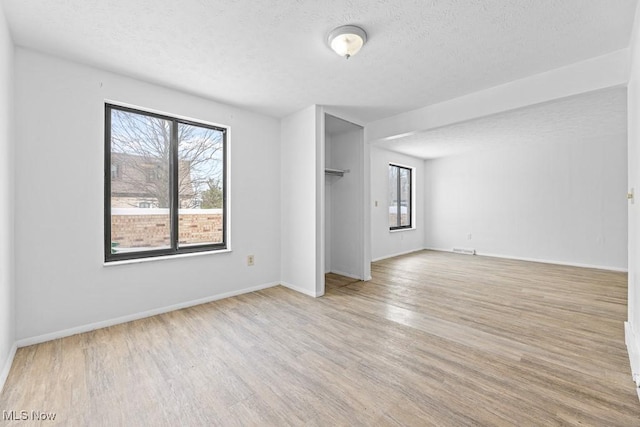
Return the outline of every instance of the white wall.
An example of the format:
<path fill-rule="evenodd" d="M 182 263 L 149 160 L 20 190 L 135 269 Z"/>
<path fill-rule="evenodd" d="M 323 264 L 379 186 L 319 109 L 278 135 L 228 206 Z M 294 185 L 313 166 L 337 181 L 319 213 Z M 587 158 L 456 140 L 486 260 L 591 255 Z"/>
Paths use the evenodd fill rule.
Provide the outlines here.
<path fill-rule="evenodd" d="M 331 254 L 333 230 L 332 217 L 332 200 L 333 198 L 332 185 L 336 177 L 329 175 L 325 175 L 325 199 L 324 203 L 325 215 L 324 214 L 325 222 L 325 244 L 324 251 L 325 257 L 324 270 L 325 274 L 331 272 Z M 330 165 L 332 142 L 330 135 L 326 134 L 325 137 L 325 158 L 328 168 Z"/>
<path fill-rule="evenodd" d="M 319 208 L 324 209 L 324 203 L 317 204 L 317 190 L 319 177 L 318 164 L 318 139 L 319 115 L 317 106 L 311 106 L 283 119 L 281 123 L 281 201 L 281 281 L 283 285 L 312 296 L 319 296 L 321 289 L 317 289 L 318 273 L 323 276 L 323 270 L 317 271 L 318 267 L 324 265 L 318 263 L 317 257 L 324 259 L 323 248 L 318 240 Z"/>
<path fill-rule="evenodd" d="M 639 275 L 640 257 L 640 171 L 640 80 L 638 76 L 640 72 L 640 8 L 637 8 L 631 43 L 631 61 L 630 78 L 627 91 L 628 109 L 628 189 L 634 188 L 635 198 L 634 203 L 629 204 L 628 217 L 628 230 L 629 234 L 628 259 L 629 272 L 628 281 L 628 320 L 625 326 L 625 336 L 630 358 L 634 379 L 640 387 L 640 279 Z M 638 392 L 640 397 L 640 388 Z"/>
<path fill-rule="evenodd" d="M 371 256 L 374 261 L 418 250 L 424 249 L 424 221 L 425 215 L 424 192 L 422 188 L 424 180 L 424 161 L 419 159 L 372 146 L 370 150 L 371 198 Z M 389 231 L 388 170 L 389 163 L 415 168 L 413 180 L 415 228 L 398 231 Z M 378 206 L 375 206 L 377 200 Z"/>
<path fill-rule="evenodd" d="M 326 210 L 327 214 L 326 224 L 327 228 L 325 244 L 331 248 L 328 252 L 330 260 L 325 257 L 325 263 L 331 266 L 331 272 L 359 279 L 364 279 L 363 264 L 363 208 L 364 198 L 363 179 L 363 129 L 353 131 L 335 135 L 325 142 L 332 147 L 327 152 L 326 167 L 343 170 L 349 170 L 342 177 L 330 176 L 325 182 L 329 184 L 325 187 L 327 205 L 331 208 Z"/>
<path fill-rule="evenodd" d="M 453 247 L 475 248 L 479 254 L 493 255 L 625 270 L 627 266 L 626 157 L 626 132 L 619 134 L 606 138 L 565 141 L 561 143 L 546 142 L 526 145 L 522 144 L 439 159 L 426 161 L 425 184 L 427 212 L 426 225 L 426 247 L 451 251 Z"/>
<path fill-rule="evenodd" d="M 16 274 L 17 338 L 22 339 L 214 296 L 230 294 L 253 288 L 277 283 L 280 277 L 280 190 L 279 121 L 165 88 L 18 48 L 16 52 L 16 154 Z M 103 267 L 103 209 L 104 99 L 230 126 L 230 154 L 231 252 L 202 255 L 124 265 Z M 246 266 L 246 256 L 255 254 L 255 266 Z"/>
<path fill-rule="evenodd" d="M 14 198 L 13 187 L 14 182 L 13 155 L 14 146 L 12 130 L 13 110 L 13 89 L 14 49 L 5 19 L 3 10 L 0 5 L 0 390 L 1 390 L 9 370 L 13 354 L 13 348 L 15 337 L 15 322 L 14 299 L 15 291 L 14 280 L 13 235 L 13 202 Z"/>

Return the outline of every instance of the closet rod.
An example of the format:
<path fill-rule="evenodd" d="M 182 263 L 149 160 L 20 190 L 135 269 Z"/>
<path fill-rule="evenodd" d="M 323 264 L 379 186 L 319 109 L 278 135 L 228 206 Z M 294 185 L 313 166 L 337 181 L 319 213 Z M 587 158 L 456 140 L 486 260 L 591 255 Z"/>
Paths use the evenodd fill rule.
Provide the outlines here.
<path fill-rule="evenodd" d="M 344 170 L 328 168 L 325 168 L 325 174 L 327 175 L 331 175 L 338 176 L 342 177 L 344 174 L 349 172 L 349 170 Z"/>

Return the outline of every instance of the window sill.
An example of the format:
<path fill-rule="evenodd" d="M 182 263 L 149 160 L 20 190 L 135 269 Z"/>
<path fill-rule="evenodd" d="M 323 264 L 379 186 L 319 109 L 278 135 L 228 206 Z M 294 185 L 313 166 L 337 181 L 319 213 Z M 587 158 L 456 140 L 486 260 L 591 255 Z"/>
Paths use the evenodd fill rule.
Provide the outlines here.
<path fill-rule="evenodd" d="M 389 230 L 389 233 L 394 233 L 401 232 L 412 231 L 416 230 L 416 227 L 413 227 L 409 228 L 403 228 L 399 229 Z"/>
<path fill-rule="evenodd" d="M 233 252 L 230 248 L 225 249 L 206 251 L 188 253 L 171 255 L 160 256 L 116 261 L 107 262 L 103 262 L 103 267 L 108 267 L 121 265 L 141 263 L 158 261 L 179 259 L 184 258 L 217 254 Z"/>

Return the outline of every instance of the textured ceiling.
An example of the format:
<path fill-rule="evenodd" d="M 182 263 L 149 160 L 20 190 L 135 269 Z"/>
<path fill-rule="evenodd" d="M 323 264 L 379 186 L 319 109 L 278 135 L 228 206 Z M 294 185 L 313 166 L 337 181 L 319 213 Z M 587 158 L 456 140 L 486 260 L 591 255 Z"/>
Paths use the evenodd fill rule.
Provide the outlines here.
<path fill-rule="evenodd" d="M 626 132 L 627 108 L 626 88 L 613 88 L 589 93 L 481 118 L 416 134 L 395 140 L 375 143 L 376 146 L 420 158 L 430 159 L 517 144 L 532 144 L 544 142 L 561 143 L 565 141 L 577 141 L 589 138 L 613 136 Z"/>
<path fill-rule="evenodd" d="M 627 47 L 637 0 L 422 0 L 408 1 L 386 0 L 275 0 L 253 1 L 213 0 L 117 0 L 103 1 L 71 0 L 2 0 L 15 43 L 20 45 L 189 92 L 277 117 L 281 117 L 312 104 L 331 105 L 333 110 L 364 123 L 462 95 Z M 362 25 L 368 33 L 369 41 L 359 54 L 348 60 L 338 57 L 325 44 L 326 35 L 332 28 L 345 24 Z"/>

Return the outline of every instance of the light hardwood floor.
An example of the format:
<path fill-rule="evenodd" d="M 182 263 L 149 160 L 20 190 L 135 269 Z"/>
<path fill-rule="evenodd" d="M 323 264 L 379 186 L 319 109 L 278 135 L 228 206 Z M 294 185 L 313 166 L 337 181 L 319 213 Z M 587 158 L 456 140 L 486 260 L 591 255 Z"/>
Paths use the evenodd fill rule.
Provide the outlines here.
<path fill-rule="evenodd" d="M 443 425 L 559 425 L 640 426 L 640 405 L 632 383 L 622 327 L 626 316 L 626 274 L 597 270 L 424 251 L 372 264 L 373 280 L 365 283 L 328 274 L 326 297 L 315 299 L 278 287 L 20 349 L 0 399 L 0 410 L 57 412 L 56 420 L 41 425 L 195 425 Z"/>

